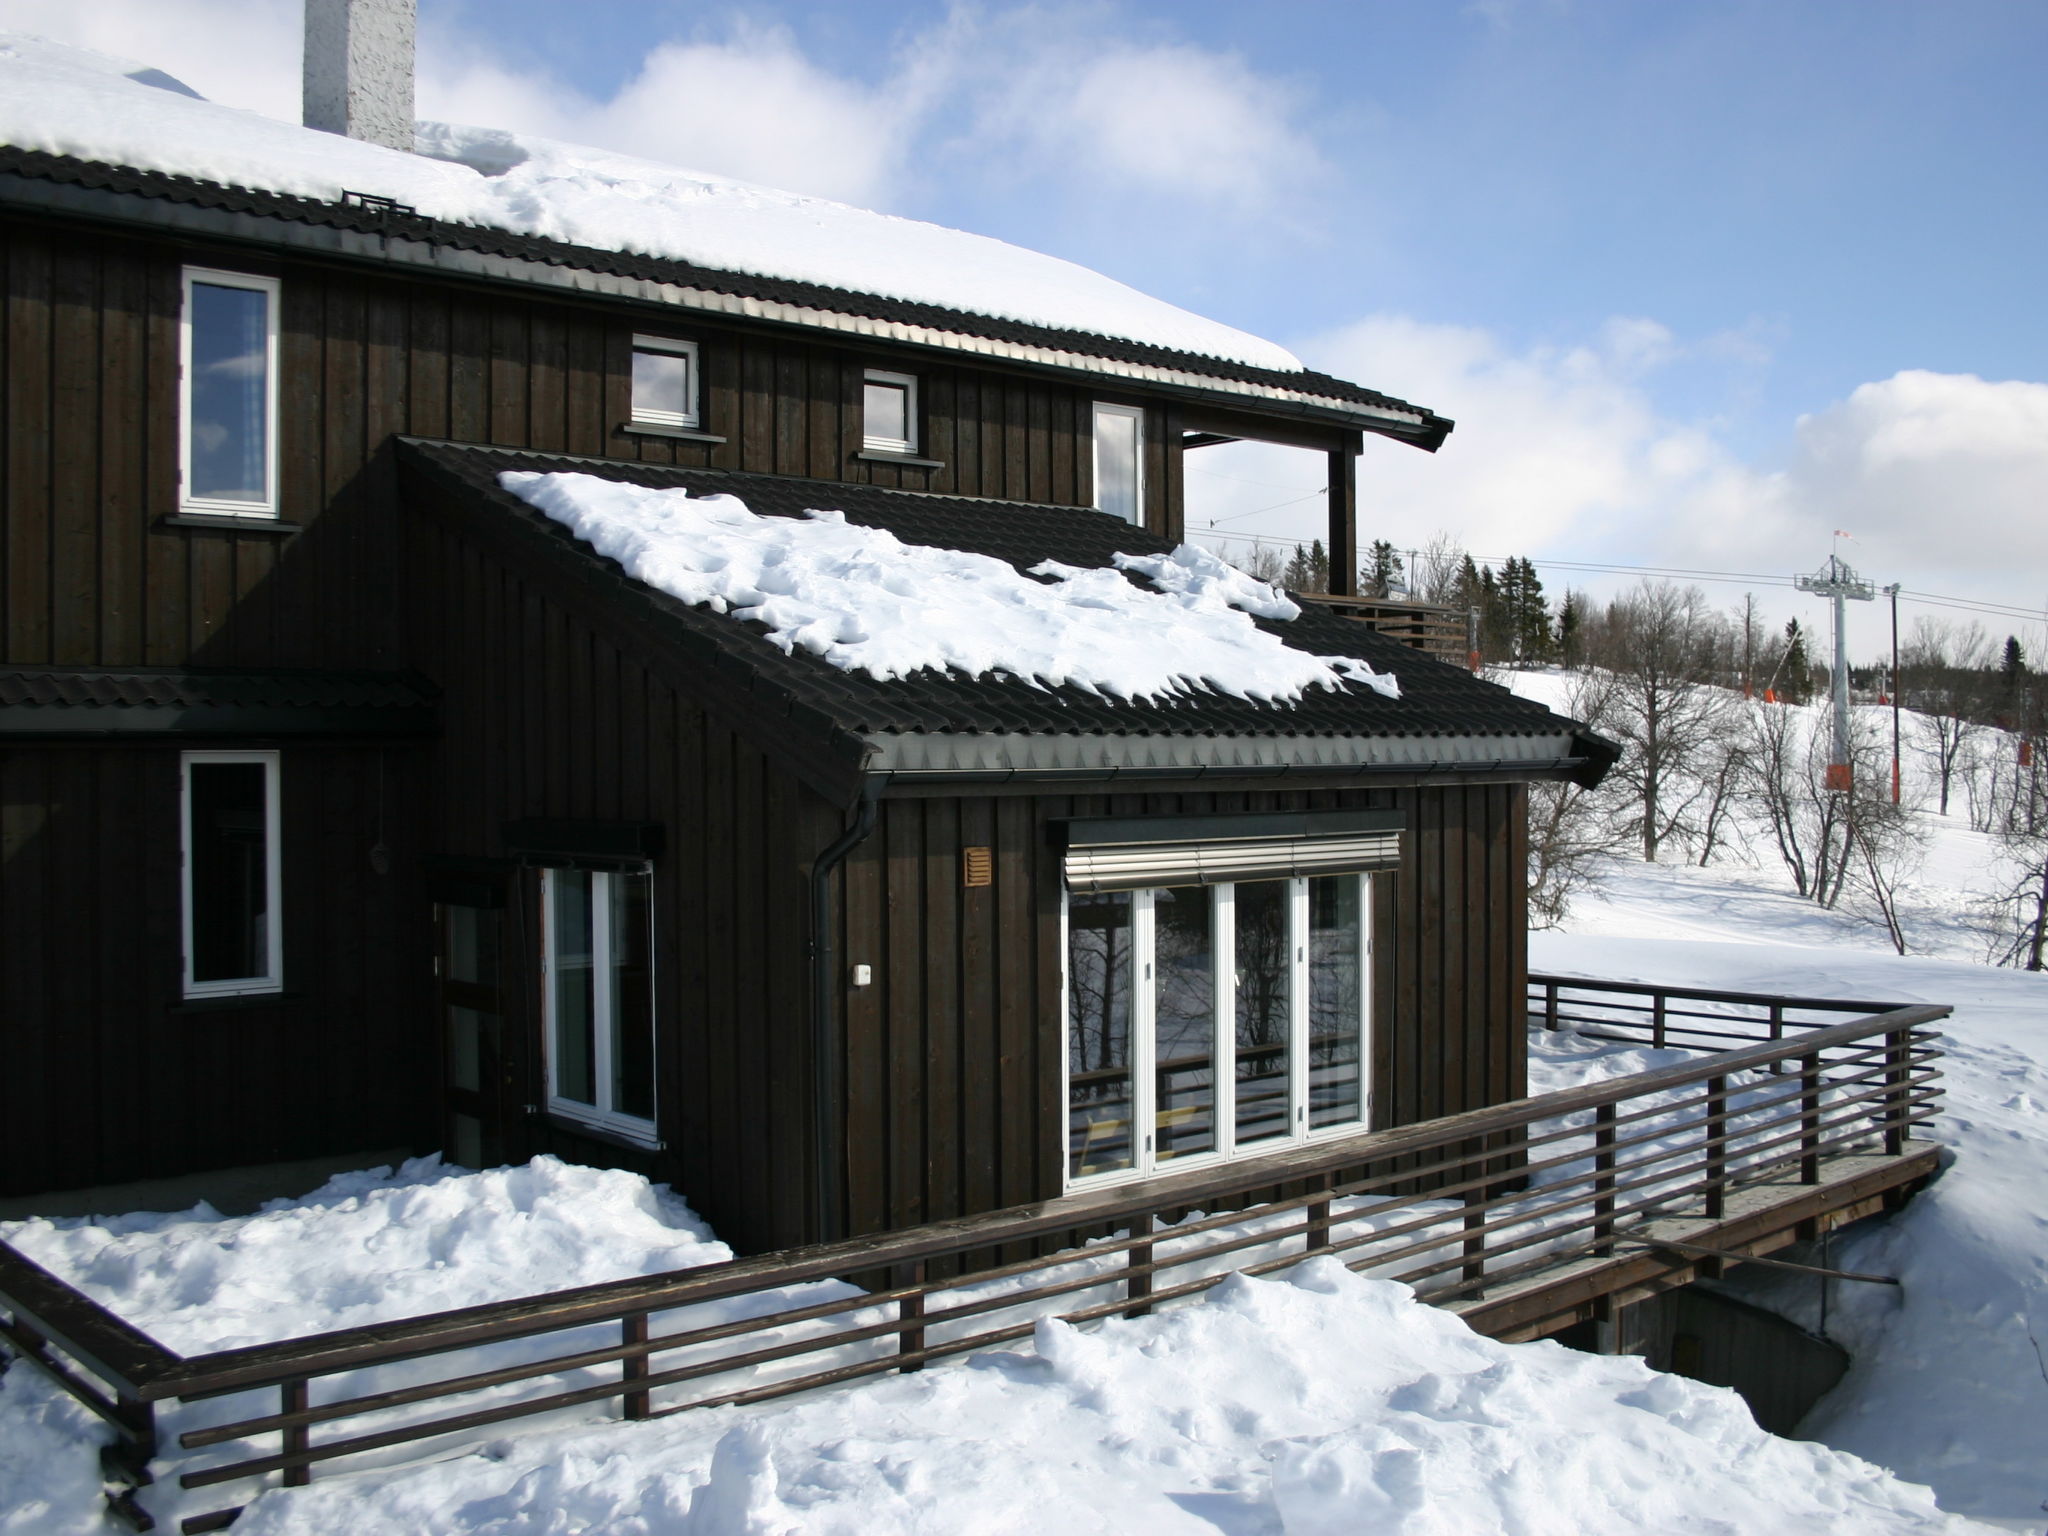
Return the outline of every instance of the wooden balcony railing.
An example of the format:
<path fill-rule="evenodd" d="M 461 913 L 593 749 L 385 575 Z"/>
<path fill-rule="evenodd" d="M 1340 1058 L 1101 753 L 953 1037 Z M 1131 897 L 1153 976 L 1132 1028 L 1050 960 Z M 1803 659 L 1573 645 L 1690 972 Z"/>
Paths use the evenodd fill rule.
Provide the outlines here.
<path fill-rule="evenodd" d="M 1525 1333 L 1566 1305 L 1677 1271 L 1689 1246 L 1724 1252 L 1903 1187 L 1933 1170 L 1934 1150 L 1913 1134 L 1934 1116 L 1940 1091 L 1931 1025 L 1949 1010 L 1639 987 L 1544 976 L 1531 979 L 1532 1018 L 1546 1025 L 1704 1049 L 1698 1061 L 1444 1118 L 929 1226 L 250 1347 L 185 1356 L 165 1347 L 0 1243 L 0 1338 L 114 1426 L 110 1467 L 133 1484 L 172 1471 L 183 1490 L 270 1479 L 303 1484 L 316 1466 L 470 1435 L 495 1424 L 617 1401 L 627 1419 L 761 1400 L 903 1370 L 1029 1336 L 1039 1319 L 1130 1316 L 1199 1294 L 1232 1272 L 1269 1274 L 1317 1254 L 1407 1285 L 1498 1335 Z M 224 1529 L 238 1511 L 231 1505 L 183 1518 L 185 1532 Z M 109 1498 L 140 1529 L 151 1524 L 131 1490 Z"/>

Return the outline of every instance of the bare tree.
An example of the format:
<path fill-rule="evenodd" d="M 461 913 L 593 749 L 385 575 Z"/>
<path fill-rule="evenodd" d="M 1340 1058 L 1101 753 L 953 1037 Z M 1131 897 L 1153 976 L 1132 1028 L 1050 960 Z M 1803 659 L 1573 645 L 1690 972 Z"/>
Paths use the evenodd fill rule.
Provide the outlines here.
<path fill-rule="evenodd" d="M 1717 654 L 1722 648 L 1722 627 L 1699 588 L 1644 581 L 1607 606 L 1588 650 L 1592 660 L 1615 675 L 1614 733 L 1628 749 L 1614 773 L 1634 791 L 1634 827 L 1645 861 L 1654 861 L 1668 840 L 1688 841 L 1698 831 L 1691 816 L 1704 794 L 1698 774 L 1706 749 L 1724 727 L 1726 696 L 1715 680 Z"/>
<path fill-rule="evenodd" d="M 1625 799 L 1612 775 L 1594 790 L 1565 781 L 1533 784 L 1529 793 L 1529 902 L 1532 928 L 1554 928 L 1566 917 L 1572 897 L 1597 882 L 1602 865 L 1629 846 L 1631 839 L 1625 817 L 1616 815 L 1618 799 Z M 1603 670 L 1574 673 L 1560 708 L 1562 712 L 1599 731 L 1610 731 L 1615 691 L 1613 676 Z"/>
<path fill-rule="evenodd" d="M 1978 721 L 1987 687 L 1992 645 L 1979 624 L 1960 626 L 1924 618 L 1917 620 L 1909 640 L 1901 651 L 1899 688 L 1902 699 L 1923 717 L 1915 733 L 1914 749 L 1933 766 L 1937 782 L 1940 814 L 1948 815 L 1954 784 L 1966 762 L 1966 747 L 1981 730 Z"/>
<path fill-rule="evenodd" d="M 1437 533 L 1423 549 L 1411 552 L 1408 571 L 1412 596 L 1422 602 L 1450 606 L 1463 606 L 1465 599 L 1464 571 L 1469 559 L 1459 540 L 1447 533 Z"/>

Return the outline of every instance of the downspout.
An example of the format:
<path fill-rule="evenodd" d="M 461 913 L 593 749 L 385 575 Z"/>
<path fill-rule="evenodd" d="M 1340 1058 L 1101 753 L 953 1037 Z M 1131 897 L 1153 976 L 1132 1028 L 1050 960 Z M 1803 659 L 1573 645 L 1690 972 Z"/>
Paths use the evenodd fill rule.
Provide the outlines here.
<path fill-rule="evenodd" d="M 835 963 L 830 878 L 849 853 L 872 833 L 878 818 L 878 802 L 888 774 L 865 775 L 850 825 L 819 856 L 812 869 L 810 950 L 814 1056 L 815 1175 L 817 1188 L 818 1229 L 813 1241 L 828 1242 L 840 1235 L 838 1152 L 844 1148 L 841 1133 L 839 1051 L 834 1028 Z"/>

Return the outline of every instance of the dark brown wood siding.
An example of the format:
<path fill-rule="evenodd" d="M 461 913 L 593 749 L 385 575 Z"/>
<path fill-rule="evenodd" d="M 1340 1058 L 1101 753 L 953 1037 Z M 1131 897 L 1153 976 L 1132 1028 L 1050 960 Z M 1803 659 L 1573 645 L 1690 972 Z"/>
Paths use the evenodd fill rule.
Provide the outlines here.
<path fill-rule="evenodd" d="M 24 1194 L 239 1164 L 433 1145 L 434 1055 L 411 1000 L 431 964 L 418 881 L 420 748 L 299 742 L 205 743 L 280 747 L 284 994 L 181 1003 L 177 745 L 11 747 L 0 754 L 0 1076 L 0 1195 Z M 379 874 L 370 854 L 380 838 L 398 856 Z"/>
<path fill-rule="evenodd" d="M 748 1252 L 802 1242 L 809 1232 L 814 1144 L 807 952 L 810 859 L 841 830 L 842 816 L 691 696 L 686 681 L 655 670 L 619 646 L 602 617 L 501 560 L 430 515 L 413 525 L 412 568 L 439 600 L 419 610 L 414 654 L 444 686 L 444 737 L 435 756 L 432 799 L 442 810 L 430 852 L 442 859 L 509 865 L 505 823 L 523 819 L 658 823 L 664 840 L 654 866 L 658 1126 L 666 1148 L 651 1156 L 592 1138 L 570 1123 L 537 1112 L 504 1129 L 513 1156 L 550 1152 L 577 1160 L 636 1167 L 675 1184 L 726 1240 Z M 542 1106 L 539 871 L 511 867 L 504 981 L 523 1102 Z"/>
<path fill-rule="evenodd" d="M 847 1213 L 853 1232 L 884 1230 L 1054 1196 L 1062 1183 L 1060 864 L 1047 824 L 1064 817 L 1394 807 L 1407 813 L 1401 866 L 1378 881 L 1374 939 L 1373 1127 L 1381 1129 L 1513 1099 L 1525 1093 L 1526 895 L 1520 785 L 1445 788 L 1016 798 L 921 798 L 885 801 L 876 833 L 850 856 L 843 873 L 838 941 L 847 966 L 872 965 L 873 985 L 845 988 Z M 994 883 L 973 889 L 963 884 L 963 848 L 992 849 Z"/>
<path fill-rule="evenodd" d="M 981 497 L 1081 505 L 1091 497 L 1089 392 L 1041 378 L 691 321 L 657 309 L 560 301 L 17 221 L 0 222 L 0 271 L 4 271 L 5 540 L 0 543 L 0 629 L 7 662 L 56 665 L 401 666 L 395 498 L 380 447 L 395 432 L 550 451 L 803 476 Z M 177 508 L 177 358 L 182 266 L 208 265 L 281 277 L 281 518 L 304 532 L 160 526 Z M 631 338 L 637 328 L 694 338 L 702 347 L 706 443 L 629 432 Z M 867 365 L 913 370 L 921 380 L 924 468 L 860 457 L 860 376 Z M 1166 527 L 1164 450 L 1155 450 L 1152 521 Z"/>

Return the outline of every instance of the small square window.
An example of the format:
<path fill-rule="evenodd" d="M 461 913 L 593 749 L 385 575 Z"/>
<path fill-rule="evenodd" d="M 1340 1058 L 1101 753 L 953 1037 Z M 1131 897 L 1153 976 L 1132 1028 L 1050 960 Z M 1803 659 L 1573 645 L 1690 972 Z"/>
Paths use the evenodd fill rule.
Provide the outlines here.
<path fill-rule="evenodd" d="M 634 422 L 693 429 L 700 427 L 698 346 L 693 342 L 637 334 L 633 339 L 631 417 Z"/>
<path fill-rule="evenodd" d="M 278 326 L 279 284 L 275 279 L 189 267 L 183 274 L 180 375 L 181 501 L 184 510 L 203 514 L 272 518 L 277 517 Z"/>
<path fill-rule="evenodd" d="M 864 375 L 863 418 L 863 448 L 872 452 L 911 454 L 917 453 L 917 380 L 913 376 L 870 369 Z"/>
<path fill-rule="evenodd" d="M 1134 525 L 1143 521 L 1143 412 L 1139 408 L 1097 402 L 1093 414 L 1095 506 Z"/>
<path fill-rule="evenodd" d="M 182 807 L 184 995 L 196 997 L 275 992 L 282 987 L 279 826 L 279 753 L 210 751 L 185 753 L 182 759 Z"/>

